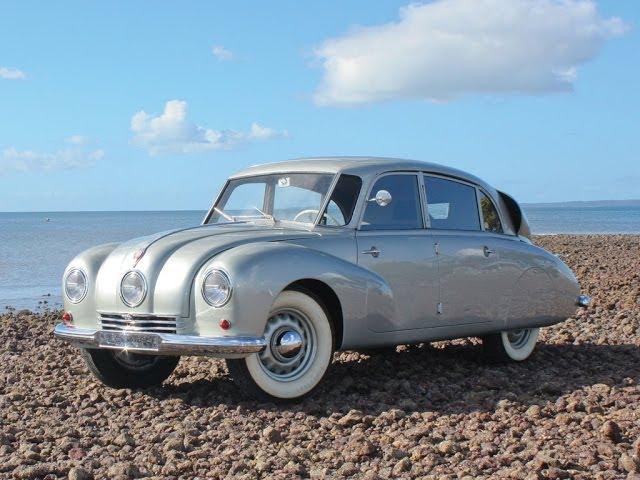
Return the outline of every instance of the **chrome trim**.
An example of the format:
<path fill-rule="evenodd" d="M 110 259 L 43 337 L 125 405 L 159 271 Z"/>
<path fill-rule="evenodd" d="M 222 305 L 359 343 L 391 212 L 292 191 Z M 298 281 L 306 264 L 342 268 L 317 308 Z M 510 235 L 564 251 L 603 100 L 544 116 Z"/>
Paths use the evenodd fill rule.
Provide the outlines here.
<path fill-rule="evenodd" d="M 77 304 L 83 301 L 86 296 L 88 292 L 89 287 L 88 282 L 88 277 L 85 271 L 80 268 L 74 267 L 69 270 L 64 276 L 63 288 L 65 296 L 69 302 L 73 304 Z M 85 289 L 83 294 L 79 300 L 74 300 L 69 297 L 67 293 L 66 283 L 68 278 L 70 274 L 77 271 L 81 273 L 84 278 L 85 282 Z"/>
<path fill-rule="evenodd" d="M 132 308 L 137 307 L 143 303 L 147 295 L 148 291 L 148 286 L 146 278 L 142 273 L 138 270 L 133 269 L 126 272 L 122 277 L 120 283 L 119 293 L 121 299 L 124 304 Z M 122 293 L 122 284 L 126 276 L 132 273 L 134 273 L 140 276 L 143 282 L 144 289 L 144 293 L 139 302 L 132 304 L 126 301 Z"/>
<path fill-rule="evenodd" d="M 152 332 L 170 333 L 177 334 L 184 326 L 184 320 L 179 317 L 173 316 L 162 316 L 150 314 L 130 313 L 104 313 L 99 313 L 98 323 L 102 330 L 115 331 L 129 331 Z"/>
<path fill-rule="evenodd" d="M 587 295 L 582 294 L 577 297 L 576 302 L 576 306 L 585 307 L 589 305 L 591 301 L 591 297 Z"/>
<path fill-rule="evenodd" d="M 234 337 L 208 337 L 160 333 L 122 332 L 72 327 L 61 324 L 57 324 L 54 330 L 54 334 L 58 339 L 68 342 L 72 345 L 80 348 L 126 350 L 130 352 L 163 355 L 194 355 L 203 356 L 246 355 L 262 351 L 266 345 L 265 339 L 261 337 L 240 336 Z M 141 337 L 154 340 L 153 346 L 142 348 L 127 346 L 127 340 Z M 106 333 L 112 338 L 121 336 L 121 343 L 117 345 L 101 345 L 101 337 Z"/>
<path fill-rule="evenodd" d="M 225 270 L 219 267 L 214 266 L 206 271 L 202 278 L 201 291 L 202 298 L 204 299 L 207 304 L 215 308 L 219 308 L 227 304 L 231 298 L 233 293 L 233 288 L 230 276 Z M 218 304 L 214 304 L 210 303 L 204 293 L 204 290 L 207 277 L 217 271 L 225 277 L 229 285 L 229 293 L 226 299 L 222 303 Z"/>

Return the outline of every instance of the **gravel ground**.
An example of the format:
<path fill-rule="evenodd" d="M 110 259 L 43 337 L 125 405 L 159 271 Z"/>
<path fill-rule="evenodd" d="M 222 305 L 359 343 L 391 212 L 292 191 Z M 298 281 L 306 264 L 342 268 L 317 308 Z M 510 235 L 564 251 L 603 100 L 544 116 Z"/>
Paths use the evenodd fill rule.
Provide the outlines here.
<path fill-rule="evenodd" d="M 482 363 L 478 341 L 463 340 L 418 347 L 398 347 L 397 351 L 368 355 L 352 352 L 337 353 L 333 367 L 317 394 L 299 404 L 284 407 L 257 403 L 241 396 L 229 378 L 221 360 L 185 358 L 165 386 L 145 391 L 119 391 L 107 389 L 93 380 L 75 350 L 52 338 L 51 330 L 60 313 L 10 313 L 0 317 L 0 477 L 5 478 L 246 478 L 590 478 L 640 478 L 640 317 L 640 236 L 554 236 L 538 238 L 536 242 L 561 255 L 579 276 L 583 290 L 595 297 L 592 305 L 564 323 L 544 330 L 536 353 L 521 365 L 493 366 Z"/>

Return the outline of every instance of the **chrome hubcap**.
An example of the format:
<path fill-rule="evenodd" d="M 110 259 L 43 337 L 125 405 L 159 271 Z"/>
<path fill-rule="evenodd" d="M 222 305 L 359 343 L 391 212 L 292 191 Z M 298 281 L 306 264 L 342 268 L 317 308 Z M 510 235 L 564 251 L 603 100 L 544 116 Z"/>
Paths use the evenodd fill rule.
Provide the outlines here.
<path fill-rule="evenodd" d="M 530 329 L 518 329 L 520 330 L 515 330 L 507 332 L 508 339 L 511 345 L 516 349 L 521 348 L 527 344 L 530 334 Z"/>
<path fill-rule="evenodd" d="M 315 355 L 316 349 L 316 335 L 313 326 L 306 316 L 299 311 L 287 309 L 276 312 L 269 318 L 265 330 L 266 348 L 257 355 L 263 369 L 271 378 L 281 381 L 290 381 L 298 378 L 305 373 Z"/>

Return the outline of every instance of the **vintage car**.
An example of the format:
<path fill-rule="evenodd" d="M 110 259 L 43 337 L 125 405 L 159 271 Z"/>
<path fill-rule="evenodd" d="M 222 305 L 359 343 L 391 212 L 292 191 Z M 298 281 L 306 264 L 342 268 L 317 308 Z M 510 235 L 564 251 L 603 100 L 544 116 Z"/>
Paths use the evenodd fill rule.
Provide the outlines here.
<path fill-rule="evenodd" d="M 55 327 L 55 336 L 79 347 L 91 371 L 106 385 L 118 388 L 139 388 L 160 384 L 172 373 L 181 355 L 205 355 L 224 358 L 235 382 L 251 394 L 274 400 L 291 400 L 310 393 L 326 374 L 335 350 L 366 349 L 472 336 L 481 338 L 491 359 L 522 361 L 533 352 L 540 327 L 555 324 L 574 314 L 576 306 L 588 303 L 570 269 L 558 257 L 532 244 L 526 219 L 516 200 L 472 175 L 437 164 L 394 159 L 341 157 L 304 159 L 251 167 L 229 178 L 200 226 L 160 233 L 122 243 L 101 245 L 83 252 L 70 262 L 63 276 L 64 306 L 63 322 Z"/>

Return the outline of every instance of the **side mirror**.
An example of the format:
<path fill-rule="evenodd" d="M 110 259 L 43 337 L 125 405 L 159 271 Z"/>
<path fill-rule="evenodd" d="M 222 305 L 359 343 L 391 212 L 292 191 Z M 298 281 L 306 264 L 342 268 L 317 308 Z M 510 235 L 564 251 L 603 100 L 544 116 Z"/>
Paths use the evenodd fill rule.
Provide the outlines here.
<path fill-rule="evenodd" d="M 390 204 L 392 200 L 392 197 L 390 193 L 386 190 L 379 190 L 376 194 L 374 199 L 371 201 L 375 201 L 379 206 L 384 207 Z"/>

